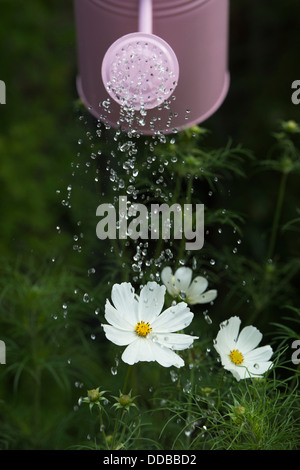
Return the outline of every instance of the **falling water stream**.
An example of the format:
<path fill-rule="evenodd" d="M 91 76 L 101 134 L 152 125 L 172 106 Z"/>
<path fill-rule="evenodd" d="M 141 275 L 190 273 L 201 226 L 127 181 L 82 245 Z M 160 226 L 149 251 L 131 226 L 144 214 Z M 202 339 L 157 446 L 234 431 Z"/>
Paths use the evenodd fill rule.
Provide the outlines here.
<path fill-rule="evenodd" d="M 149 239 L 112 240 L 110 244 L 105 240 L 97 240 L 95 231 L 96 225 L 96 207 L 105 201 L 116 207 L 120 197 L 126 197 L 128 206 L 135 202 L 140 202 L 146 205 L 154 201 L 158 204 L 169 203 L 175 196 L 176 174 L 166 171 L 171 163 L 176 163 L 177 157 L 175 152 L 167 157 L 170 146 L 175 146 L 178 133 L 176 126 L 177 114 L 172 112 L 172 104 L 177 97 L 173 95 L 158 106 L 156 116 L 151 119 L 150 126 L 154 128 L 158 122 L 166 131 L 154 131 L 149 135 L 144 135 L 143 130 L 147 116 L 147 110 L 134 111 L 133 107 L 121 106 L 119 120 L 116 127 L 112 127 L 108 121 L 111 101 L 109 97 L 99 104 L 99 119 L 92 119 L 83 111 L 78 118 L 82 134 L 77 140 L 77 151 L 70 165 L 70 178 L 65 187 L 56 191 L 62 205 L 73 214 L 75 230 L 70 244 L 73 252 L 79 259 L 83 255 L 91 262 L 85 268 L 79 263 L 80 269 L 85 271 L 85 276 L 90 280 L 94 278 L 101 285 L 105 280 L 109 292 L 114 282 L 122 282 L 121 278 L 116 279 L 114 273 L 110 270 L 110 278 L 104 277 L 103 263 L 112 256 L 121 263 L 121 268 L 131 273 L 125 280 L 139 285 L 150 280 L 160 282 L 160 273 L 163 266 L 175 264 L 177 250 L 176 241 L 171 239 L 159 245 L 159 241 L 153 244 Z M 78 286 L 73 292 L 83 309 L 88 308 L 90 312 L 94 312 L 98 325 L 95 329 L 91 327 L 90 341 L 99 339 L 100 318 L 104 311 L 104 305 L 95 305 L 93 294 Z M 116 356 L 110 366 L 111 375 L 117 375 L 120 357 Z M 199 254 L 192 257 L 192 269 L 199 275 Z M 203 310 L 203 317 L 208 324 L 212 323 L 208 307 Z M 160 110 L 168 110 L 168 119 L 162 126 Z M 177 372 L 170 370 L 170 382 L 175 382 L 178 378 Z M 68 313 L 68 303 L 62 305 L 63 316 L 67 319 Z M 83 388 L 83 382 L 79 378 L 74 384 L 76 388 Z M 84 201 L 81 197 L 87 190 L 90 199 Z M 58 235 L 62 232 L 63 228 L 60 223 L 56 228 Z M 178 260 L 179 265 L 185 265 L 185 256 Z M 209 263 L 212 269 L 217 261 L 211 259 Z M 190 110 L 186 109 L 185 119 L 188 120 Z M 189 386 L 188 382 L 183 388 L 188 394 Z M 222 234 L 222 229 L 218 228 L 218 233 Z M 72 365 L 72 357 L 67 363 Z M 151 184 L 147 185 L 150 176 Z"/>

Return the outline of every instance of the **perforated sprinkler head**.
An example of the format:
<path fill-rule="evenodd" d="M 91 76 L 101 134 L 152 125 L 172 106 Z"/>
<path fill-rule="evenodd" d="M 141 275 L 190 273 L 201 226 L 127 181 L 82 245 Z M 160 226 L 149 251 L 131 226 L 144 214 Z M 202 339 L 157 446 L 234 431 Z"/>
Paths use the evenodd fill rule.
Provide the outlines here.
<path fill-rule="evenodd" d="M 166 41 L 152 33 L 152 5 L 150 0 L 140 0 L 139 21 L 141 31 L 125 35 L 114 42 L 107 51 L 102 62 L 102 79 L 105 87 L 110 96 L 122 106 L 127 106 L 136 110 L 156 108 L 173 94 L 179 78 L 179 65 L 176 55 L 171 47 Z"/>
<path fill-rule="evenodd" d="M 102 65 L 102 79 L 107 91 L 111 97 L 121 105 L 132 107 L 137 110 L 143 109 L 151 109 L 157 107 L 172 95 L 177 85 L 179 73 L 179 66 L 175 53 L 166 41 L 152 34 L 142 33 L 133 33 L 122 37 L 112 44 L 106 53 Z"/>

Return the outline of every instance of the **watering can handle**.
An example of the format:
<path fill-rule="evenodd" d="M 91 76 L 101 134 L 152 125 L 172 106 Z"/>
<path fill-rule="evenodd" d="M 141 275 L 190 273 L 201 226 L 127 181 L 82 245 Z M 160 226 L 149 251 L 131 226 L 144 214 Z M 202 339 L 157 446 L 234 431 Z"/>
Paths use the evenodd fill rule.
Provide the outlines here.
<path fill-rule="evenodd" d="M 147 33 L 152 34 L 152 0 L 139 0 L 139 32 Z"/>

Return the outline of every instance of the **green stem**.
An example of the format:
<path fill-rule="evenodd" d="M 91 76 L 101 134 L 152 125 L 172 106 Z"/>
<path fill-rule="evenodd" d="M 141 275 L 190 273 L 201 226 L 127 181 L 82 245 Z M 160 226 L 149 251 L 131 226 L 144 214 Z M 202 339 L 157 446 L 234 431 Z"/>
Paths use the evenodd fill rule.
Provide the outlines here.
<path fill-rule="evenodd" d="M 40 415 L 41 395 L 41 369 L 37 366 L 35 371 L 36 383 L 34 387 L 34 425 L 36 430 L 38 430 L 40 426 Z"/>
<path fill-rule="evenodd" d="M 118 411 L 115 424 L 112 440 L 112 447 L 110 448 L 114 449 L 115 447 L 116 436 L 119 424 L 121 412 L 124 411 L 120 408 L 119 407 Z M 129 366 L 126 374 L 122 391 L 122 395 L 126 393 L 127 385 L 129 377 L 131 370 L 131 366 Z"/>
<path fill-rule="evenodd" d="M 187 420 L 189 423 L 192 413 L 192 397 L 194 386 L 194 361 L 191 352 L 191 350 L 188 350 L 189 362 L 189 366 L 193 365 L 190 369 L 190 391 L 188 399 L 188 407 Z M 188 433 L 187 438 L 187 449 L 189 446 L 191 437 L 191 433 Z"/>
<path fill-rule="evenodd" d="M 298 377 L 297 376 L 300 370 L 300 363 L 299 363 L 295 371 L 295 372 L 294 376 L 290 385 L 290 389 L 291 391 L 293 390 L 295 386 L 297 381 L 298 381 Z"/>
<path fill-rule="evenodd" d="M 101 434 L 102 432 L 103 439 L 105 443 L 107 449 L 109 449 L 109 448 L 106 435 L 104 428 L 104 425 L 102 415 L 101 408 L 99 405 L 98 410 L 99 414 L 100 430 Z"/>
<path fill-rule="evenodd" d="M 271 234 L 268 252 L 268 259 L 272 259 L 272 257 L 274 254 L 274 249 L 275 247 L 278 230 L 280 217 L 281 215 L 282 209 L 285 193 L 288 173 L 284 172 L 283 171 L 280 183 L 279 191 L 278 195 L 276 208 L 274 216 Z"/>
<path fill-rule="evenodd" d="M 216 408 L 219 409 L 221 405 L 221 391 L 222 385 L 224 381 L 225 371 L 225 369 L 223 368 L 220 374 L 220 378 L 217 389 L 217 401 Z"/>
<path fill-rule="evenodd" d="M 127 428 L 128 414 L 130 413 L 127 411 L 123 411 L 123 415 L 125 412 L 126 414 L 124 422 L 122 431 L 119 442 L 122 443 L 126 428 Z"/>
<path fill-rule="evenodd" d="M 111 449 L 113 450 L 115 449 L 115 445 L 116 435 L 119 423 L 121 411 L 122 411 L 120 407 L 118 410 L 118 411 L 115 424 L 113 435 Z"/>
<path fill-rule="evenodd" d="M 128 381 L 132 368 L 129 364 L 125 378 L 123 387 L 122 392 L 124 395 L 126 392 L 126 390 Z"/>

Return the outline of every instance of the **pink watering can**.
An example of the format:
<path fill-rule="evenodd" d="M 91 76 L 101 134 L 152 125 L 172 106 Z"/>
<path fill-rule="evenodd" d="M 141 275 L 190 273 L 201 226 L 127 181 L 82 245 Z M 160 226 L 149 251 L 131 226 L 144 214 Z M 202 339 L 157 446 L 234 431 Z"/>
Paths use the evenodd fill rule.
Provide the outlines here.
<path fill-rule="evenodd" d="M 126 130 L 133 129 L 144 134 L 153 134 L 157 132 L 170 133 L 203 122 L 217 110 L 225 98 L 229 85 L 229 73 L 227 68 L 229 8 L 229 0 L 75 0 L 75 12 L 77 35 L 79 74 L 77 78 L 77 91 L 84 104 L 96 118 L 114 127 Z"/>

